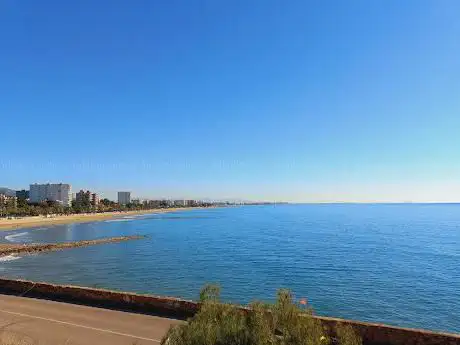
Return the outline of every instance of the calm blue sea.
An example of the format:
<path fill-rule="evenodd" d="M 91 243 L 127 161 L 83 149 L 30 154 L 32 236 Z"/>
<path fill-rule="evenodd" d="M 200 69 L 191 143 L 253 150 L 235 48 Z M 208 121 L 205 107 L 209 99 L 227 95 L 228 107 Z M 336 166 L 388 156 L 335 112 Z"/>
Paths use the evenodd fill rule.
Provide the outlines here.
<path fill-rule="evenodd" d="M 71 241 L 121 235 L 146 234 L 149 239 L 75 249 L 18 258 L 6 257 L 0 263 L 0 275 L 60 283 L 66 283 L 196 299 L 200 288 L 207 282 L 219 283 L 223 289 L 223 299 L 244 304 L 255 299 L 268 301 L 274 299 L 277 289 L 283 287 L 291 289 L 297 298 L 307 298 L 318 314 L 460 333 L 460 205 L 451 204 L 437 205 L 406 204 L 380 205 L 326 204 L 316 205 L 255 206 L 187 211 L 167 214 L 140 216 L 102 222 L 66 225 L 0 233 L 0 240 L 14 242 L 42 242 Z"/>

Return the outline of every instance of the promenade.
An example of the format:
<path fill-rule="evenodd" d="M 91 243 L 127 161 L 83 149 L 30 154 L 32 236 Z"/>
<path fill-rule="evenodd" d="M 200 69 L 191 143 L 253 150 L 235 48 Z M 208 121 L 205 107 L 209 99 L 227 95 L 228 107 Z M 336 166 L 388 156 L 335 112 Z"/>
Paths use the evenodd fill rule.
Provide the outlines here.
<path fill-rule="evenodd" d="M 43 345 L 87 345 L 91 344 L 104 345 L 158 345 L 170 326 L 182 321 L 158 317 L 104 309 L 63 303 L 58 302 L 5 295 L 0 295 L 0 344 Z"/>

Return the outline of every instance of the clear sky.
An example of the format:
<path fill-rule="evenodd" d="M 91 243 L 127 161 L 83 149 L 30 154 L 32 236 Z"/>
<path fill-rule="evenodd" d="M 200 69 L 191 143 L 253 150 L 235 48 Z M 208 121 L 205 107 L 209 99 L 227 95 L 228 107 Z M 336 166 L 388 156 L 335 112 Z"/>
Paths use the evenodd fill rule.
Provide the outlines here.
<path fill-rule="evenodd" d="M 318 201 L 460 201 L 460 2 L 456 0 L 364 0 L 360 1 L 184 0 L 86 0 L 72 1 L 0 0 L 0 186 L 23 188 L 34 182 L 69 182 L 74 189 L 89 188 L 112 198 L 117 190 L 130 190 L 139 197 L 235 198 L 257 200 Z"/>

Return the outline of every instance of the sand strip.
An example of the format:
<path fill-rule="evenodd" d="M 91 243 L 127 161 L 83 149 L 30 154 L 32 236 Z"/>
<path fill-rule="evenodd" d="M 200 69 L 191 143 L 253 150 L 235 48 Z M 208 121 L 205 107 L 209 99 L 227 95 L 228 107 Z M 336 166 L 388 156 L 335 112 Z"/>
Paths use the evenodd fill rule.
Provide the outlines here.
<path fill-rule="evenodd" d="M 86 214 L 59 215 L 46 217 L 42 216 L 36 216 L 11 219 L 6 219 L 4 218 L 0 219 L 0 230 L 12 230 L 26 228 L 45 226 L 74 223 L 93 222 L 116 218 L 121 218 L 126 216 L 159 213 L 166 213 L 180 211 L 184 211 L 199 208 L 195 207 L 193 208 L 175 208 L 161 209 L 141 210 L 121 212 L 88 213 Z"/>

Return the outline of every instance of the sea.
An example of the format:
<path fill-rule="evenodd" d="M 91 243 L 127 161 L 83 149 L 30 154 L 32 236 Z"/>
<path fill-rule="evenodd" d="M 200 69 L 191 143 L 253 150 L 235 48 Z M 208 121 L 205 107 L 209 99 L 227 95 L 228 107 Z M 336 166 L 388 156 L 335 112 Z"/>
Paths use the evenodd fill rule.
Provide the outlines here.
<path fill-rule="evenodd" d="M 277 289 L 290 288 L 296 300 L 306 298 L 316 314 L 409 327 L 460 333 L 460 204 L 314 204 L 292 205 L 291 204 L 200 209 L 170 213 L 131 216 L 103 221 L 0 232 L 0 241 L 11 243 L 59 242 L 95 239 L 103 237 L 140 234 L 147 235 L 147 239 L 118 243 L 114 243 L 33 255 L 9 256 L 0 259 L 0 276 L 112 289 L 192 299 L 198 299 L 200 288 L 209 283 L 218 284 L 222 289 L 222 299 L 234 303 L 245 304 L 255 300 L 271 302 L 275 300 Z"/>

